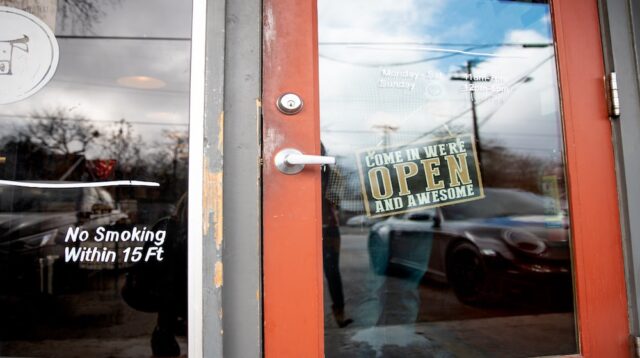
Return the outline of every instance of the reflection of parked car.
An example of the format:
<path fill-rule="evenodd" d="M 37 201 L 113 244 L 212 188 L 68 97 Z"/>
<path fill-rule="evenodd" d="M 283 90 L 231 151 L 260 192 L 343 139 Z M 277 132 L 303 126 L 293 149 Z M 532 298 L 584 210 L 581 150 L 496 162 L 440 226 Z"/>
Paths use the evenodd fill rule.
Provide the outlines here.
<path fill-rule="evenodd" d="M 92 234 L 98 226 L 108 226 L 127 221 L 127 216 L 115 208 L 115 204 L 110 194 L 102 188 L 76 188 L 62 189 L 26 188 L 10 186 L 0 186 L 0 280 L 5 288 L 22 288 L 30 291 L 37 290 L 41 292 L 53 293 L 58 284 L 69 285 L 60 281 L 65 274 L 79 267 L 78 263 L 64 263 L 65 246 L 80 245 L 80 242 L 69 244 L 64 243 L 65 236 L 69 228 L 80 228 Z"/>
<path fill-rule="evenodd" d="M 570 273 L 570 255 L 567 217 L 555 211 L 557 207 L 553 199 L 514 189 L 485 189 L 486 199 L 410 213 L 388 219 L 373 226 L 369 236 L 369 251 L 373 269 L 379 274 L 385 274 L 389 265 L 397 265 L 412 269 L 426 270 L 429 277 L 449 282 L 458 298 L 465 303 L 481 303 L 496 293 L 500 295 L 521 284 L 538 286 L 552 283 L 566 291 L 571 288 Z M 432 240 L 430 259 L 425 257 L 426 253 L 417 252 L 422 240 Z"/>
<path fill-rule="evenodd" d="M 352 217 L 346 221 L 346 226 L 355 227 L 368 227 L 373 225 L 378 222 L 383 220 L 383 218 L 371 218 L 365 215 L 358 215 Z"/>

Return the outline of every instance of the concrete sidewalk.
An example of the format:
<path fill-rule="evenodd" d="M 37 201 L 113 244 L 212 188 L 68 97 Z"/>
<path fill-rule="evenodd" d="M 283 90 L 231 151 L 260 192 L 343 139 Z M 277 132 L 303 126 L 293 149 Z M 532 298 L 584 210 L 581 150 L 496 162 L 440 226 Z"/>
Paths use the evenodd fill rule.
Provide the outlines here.
<path fill-rule="evenodd" d="M 327 357 L 435 357 L 439 358 L 460 357 L 534 357 L 577 353 L 576 340 L 568 340 L 567 337 L 575 337 L 572 313 L 552 313 L 550 314 L 517 316 L 423 323 L 413 325 L 358 327 L 340 329 L 328 329 L 325 333 L 325 353 Z"/>

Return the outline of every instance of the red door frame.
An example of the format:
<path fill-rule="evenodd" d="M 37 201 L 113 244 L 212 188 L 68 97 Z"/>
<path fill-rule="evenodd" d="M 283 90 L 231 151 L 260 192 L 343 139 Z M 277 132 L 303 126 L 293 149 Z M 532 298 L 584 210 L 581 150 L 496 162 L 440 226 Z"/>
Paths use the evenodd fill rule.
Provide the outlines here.
<path fill-rule="evenodd" d="M 319 153 L 320 141 L 318 79 L 317 18 L 315 1 L 287 0 L 264 0 L 263 47 L 263 217 L 264 321 L 265 352 L 266 358 L 287 357 L 324 357 L 323 295 L 320 192 L 320 173 L 318 168 L 307 167 L 301 174 L 291 176 L 282 174 L 273 166 L 273 157 L 281 148 L 294 147 L 306 153 Z M 597 0 L 554 0 L 552 6 L 560 81 L 570 201 L 578 326 L 581 357 L 629 357 L 627 305 L 611 130 L 605 101 L 603 56 L 600 33 Z M 304 109 L 298 115 L 288 116 L 280 113 L 275 106 L 277 97 L 284 92 L 295 92 L 304 99 Z"/>
<path fill-rule="evenodd" d="M 604 66 L 597 0 L 557 0 L 552 2 L 553 20 L 556 38 L 563 116 L 572 229 L 575 285 L 577 293 L 577 313 L 581 353 L 584 357 L 620 357 L 629 356 L 629 329 L 623 259 L 611 124 L 608 119 L 608 112 L 605 99 Z"/>

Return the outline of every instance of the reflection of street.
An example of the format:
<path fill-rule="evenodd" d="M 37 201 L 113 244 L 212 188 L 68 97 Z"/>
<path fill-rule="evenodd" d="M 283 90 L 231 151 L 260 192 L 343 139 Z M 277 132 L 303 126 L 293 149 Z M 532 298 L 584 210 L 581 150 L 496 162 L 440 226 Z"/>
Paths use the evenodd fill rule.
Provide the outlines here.
<path fill-rule="evenodd" d="M 19 356 L 28 351 L 30 356 L 47 357 L 115 357 L 146 358 L 152 355 L 148 337 L 156 325 L 157 314 L 136 311 L 123 302 L 118 289 L 113 287 L 114 278 L 103 272 L 103 279 L 96 285 L 95 290 L 56 296 L 11 297 L 7 295 L 0 296 L 0 315 L 5 323 L 11 322 L 0 327 L 0 356 Z M 183 353 L 187 350 L 186 337 L 178 337 Z M 124 275 L 120 273 L 118 287 L 124 285 Z"/>
<path fill-rule="evenodd" d="M 146 358 L 150 357 L 148 345 L 148 337 L 118 338 L 111 338 L 118 336 L 119 332 L 113 334 L 110 338 L 100 339 L 92 338 L 56 341 L 52 340 L 47 340 L 35 342 L 13 342 L 7 345 L 7 351 L 21 352 L 28 351 L 32 352 L 33 356 L 57 358 L 114 357 L 142 358 Z M 180 345 L 183 351 L 187 351 L 187 344 L 186 339 L 179 339 Z M 55 346 L 56 350 L 52 351 L 50 346 Z M 61 355 L 51 355 L 52 353 Z"/>
<path fill-rule="evenodd" d="M 341 259 L 340 264 L 346 305 L 345 309 L 354 320 L 351 327 L 338 329 L 331 316 L 330 300 L 325 290 L 325 344 L 326 356 L 339 357 L 365 357 L 386 356 L 385 351 L 391 356 L 418 357 L 430 356 L 447 357 L 488 356 L 492 357 L 507 356 L 515 351 L 531 356 L 576 352 L 573 316 L 570 307 L 561 308 L 547 304 L 538 304 L 536 300 L 511 298 L 502 304 L 488 307 L 473 307 L 460 303 L 448 285 L 424 280 L 419 286 L 420 305 L 416 325 L 405 325 L 371 326 L 366 323 L 372 321 L 366 310 L 359 309 L 371 294 L 367 283 L 371 276 L 367 243 L 368 228 L 341 227 L 342 237 Z M 387 276 L 387 287 L 404 287 L 398 282 L 404 279 L 401 275 Z M 399 304 L 391 302 L 385 308 L 392 317 L 395 313 L 402 315 Z"/>

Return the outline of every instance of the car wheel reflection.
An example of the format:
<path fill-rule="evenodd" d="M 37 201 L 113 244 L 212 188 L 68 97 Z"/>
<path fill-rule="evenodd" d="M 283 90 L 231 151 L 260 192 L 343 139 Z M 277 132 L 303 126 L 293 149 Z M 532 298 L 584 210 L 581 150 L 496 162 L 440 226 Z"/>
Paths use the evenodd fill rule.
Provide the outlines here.
<path fill-rule="evenodd" d="M 449 254 L 447 275 L 450 283 L 457 298 L 462 302 L 471 305 L 477 305 L 485 302 L 487 296 L 486 292 L 487 282 L 487 274 L 479 252 L 475 246 L 469 243 L 462 243 L 453 248 Z"/>

